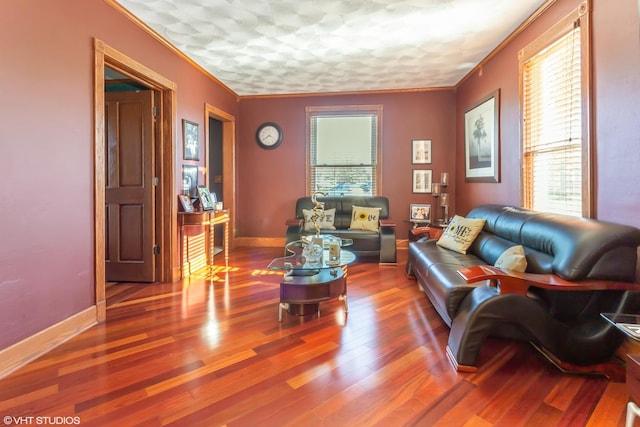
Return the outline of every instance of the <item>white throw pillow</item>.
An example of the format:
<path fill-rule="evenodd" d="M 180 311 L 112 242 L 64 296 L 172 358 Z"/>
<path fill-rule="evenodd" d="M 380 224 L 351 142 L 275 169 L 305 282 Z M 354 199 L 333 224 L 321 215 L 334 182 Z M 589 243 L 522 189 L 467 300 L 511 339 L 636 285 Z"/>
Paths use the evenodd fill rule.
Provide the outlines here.
<path fill-rule="evenodd" d="M 484 226 L 485 222 L 485 219 L 474 219 L 466 218 L 456 215 L 447 227 L 437 242 L 437 245 L 454 251 L 460 253 L 465 254 Z"/>
<path fill-rule="evenodd" d="M 353 205 L 352 208 L 352 215 L 349 229 L 354 230 L 379 231 L 379 217 L 381 208 L 363 207 Z"/>
<path fill-rule="evenodd" d="M 318 217 L 317 223 L 320 229 L 335 230 L 334 222 L 335 218 L 335 214 L 336 208 L 325 210 L 323 215 L 319 219 Z M 304 223 L 304 231 L 313 231 L 315 230 L 311 217 L 314 211 L 307 209 L 303 209 Z"/>
<path fill-rule="evenodd" d="M 518 246 L 513 246 L 503 252 L 495 262 L 494 266 L 500 268 L 504 270 L 509 270 L 519 272 L 525 272 L 527 267 L 527 263 L 523 246 L 517 245 Z"/>

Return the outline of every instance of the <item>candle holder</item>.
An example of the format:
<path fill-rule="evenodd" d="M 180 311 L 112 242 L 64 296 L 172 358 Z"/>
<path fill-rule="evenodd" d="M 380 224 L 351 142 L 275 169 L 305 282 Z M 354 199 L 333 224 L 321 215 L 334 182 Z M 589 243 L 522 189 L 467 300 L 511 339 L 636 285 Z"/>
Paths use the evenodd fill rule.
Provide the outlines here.
<path fill-rule="evenodd" d="M 441 195 L 440 204 L 443 209 L 443 225 L 444 225 L 448 224 L 448 193 L 442 193 Z"/>
<path fill-rule="evenodd" d="M 432 186 L 432 195 L 435 199 L 435 206 L 437 206 L 437 201 L 440 196 L 441 192 L 441 184 L 439 183 L 433 183 Z M 438 222 L 438 217 L 437 213 L 438 211 L 439 210 L 435 209 L 434 216 L 434 223 L 437 224 Z"/>
<path fill-rule="evenodd" d="M 448 186 L 448 180 L 449 180 L 447 172 L 442 172 L 441 175 L 441 185 L 444 189 L 445 188 Z"/>

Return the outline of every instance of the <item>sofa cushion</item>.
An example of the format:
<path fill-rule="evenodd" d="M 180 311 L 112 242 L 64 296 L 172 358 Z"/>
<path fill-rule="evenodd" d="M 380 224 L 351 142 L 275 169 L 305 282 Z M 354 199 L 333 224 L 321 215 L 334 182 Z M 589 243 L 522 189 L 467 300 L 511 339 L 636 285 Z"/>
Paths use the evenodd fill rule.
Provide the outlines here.
<path fill-rule="evenodd" d="M 504 270 L 509 270 L 519 272 L 525 272 L 527 267 L 527 262 L 523 245 L 515 245 L 503 252 L 493 265 Z"/>
<path fill-rule="evenodd" d="M 440 238 L 437 243 L 441 247 L 449 249 L 462 254 L 466 254 L 468 249 L 474 241 L 484 226 L 485 220 L 483 219 L 474 219 L 466 218 L 456 215 L 446 229 Z"/>
<path fill-rule="evenodd" d="M 335 230 L 334 222 L 336 209 L 332 208 L 333 209 L 325 209 L 323 214 L 317 221 L 320 229 L 329 230 Z M 302 210 L 304 217 L 304 230 L 309 231 L 315 231 L 314 225 L 311 219 L 314 210 L 306 209 Z"/>
<path fill-rule="evenodd" d="M 357 206 L 353 205 L 352 210 L 351 223 L 349 229 L 352 230 L 361 230 L 377 232 L 379 230 L 380 208 L 366 207 Z"/>

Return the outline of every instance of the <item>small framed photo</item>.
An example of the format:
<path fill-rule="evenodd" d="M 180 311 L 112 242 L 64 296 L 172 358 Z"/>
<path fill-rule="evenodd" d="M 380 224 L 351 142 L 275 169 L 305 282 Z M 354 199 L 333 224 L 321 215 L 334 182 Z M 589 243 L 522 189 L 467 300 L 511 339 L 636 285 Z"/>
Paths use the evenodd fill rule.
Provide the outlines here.
<path fill-rule="evenodd" d="M 432 162 L 431 157 L 431 140 L 412 140 L 412 164 L 429 164 Z"/>
<path fill-rule="evenodd" d="M 183 194 L 188 194 L 189 197 L 194 198 L 198 197 L 197 186 L 198 188 L 198 166 L 194 165 L 182 165 Z"/>
<path fill-rule="evenodd" d="M 432 193 L 432 170 L 413 170 L 412 189 L 413 193 Z"/>
<path fill-rule="evenodd" d="M 418 222 L 430 222 L 431 206 L 430 204 L 410 204 L 410 220 Z"/>
<path fill-rule="evenodd" d="M 194 212 L 194 207 L 189 196 L 184 194 L 182 194 L 178 195 L 181 211 L 186 212 Z"/>
<path fill-rule="evenodd" d="M 211 193 L 206 185 L 199 185 L 198 188 L 199 201 L 202 207 L 202 209 L 206 211 L 214 209 L 214 204 L 211 199 Z"/>
<path fill-rule="evenodd" d="M 183 134 L 183 160 L 199 160 L 199 135 L 198 124 L 184 119 L 182 120 Z"/>

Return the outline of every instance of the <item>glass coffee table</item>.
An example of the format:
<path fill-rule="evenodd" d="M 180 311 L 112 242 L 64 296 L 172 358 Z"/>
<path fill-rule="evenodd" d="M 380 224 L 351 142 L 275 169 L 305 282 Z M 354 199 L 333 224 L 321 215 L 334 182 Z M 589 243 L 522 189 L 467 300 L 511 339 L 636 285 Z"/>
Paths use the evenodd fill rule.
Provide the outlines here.
<path fill-rule="evenodd" d="M 345 313 L 348 313 L 347 292 L 347 266 L 355 261 L 356 257 L 353 253 L 342 248 L 353 244 L 352 239 L 339 239 L 341 248 L 339 258 L 330 263 L 328 244 L 323 244 L 321 261 L 315 262 L 309 262 L 307 257 L 303 253 L 310 242 L 306 240 L 300 240 L 291 242 L 286 245 L 286 251 L 292 255 L 274 259 L 269 265 L 267 269 L 283 271 L 284 275 L 280 286 L 279 321 L 282 321 L 282 313 L 285 309 L 291 314 L 302 316 L 319 312 L 319 303 L 328 300 L 336 298 L 344 303 Z M 329 242 L 327 237 L 324 242 Z"/>

